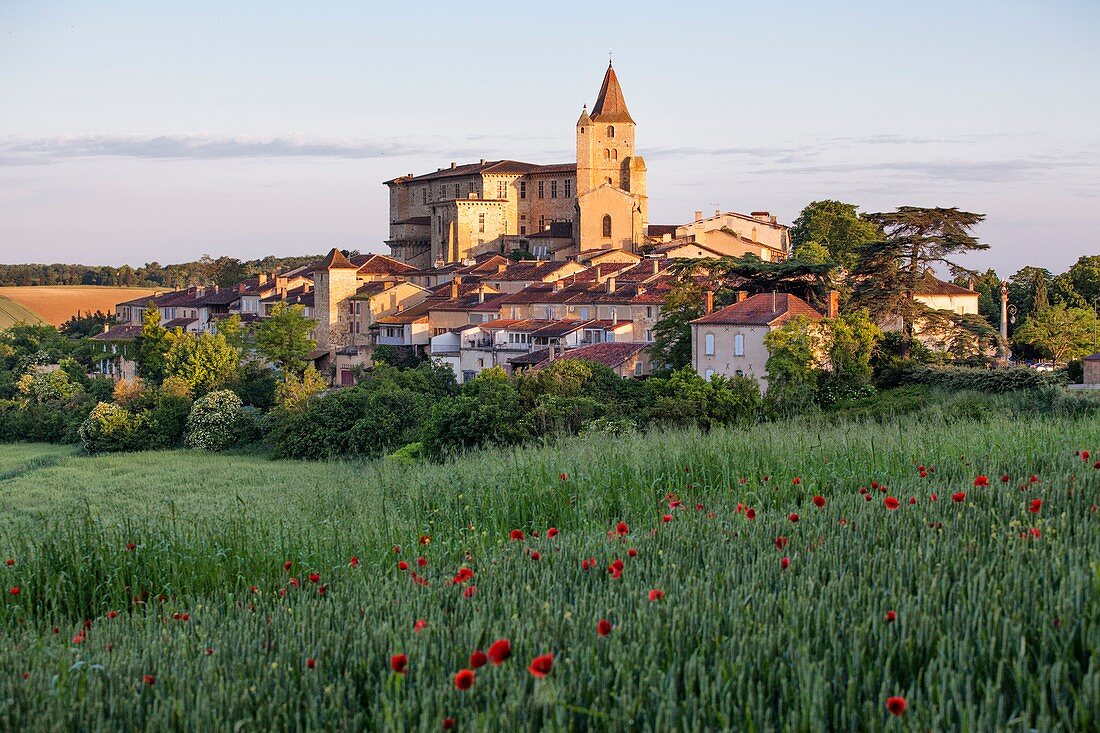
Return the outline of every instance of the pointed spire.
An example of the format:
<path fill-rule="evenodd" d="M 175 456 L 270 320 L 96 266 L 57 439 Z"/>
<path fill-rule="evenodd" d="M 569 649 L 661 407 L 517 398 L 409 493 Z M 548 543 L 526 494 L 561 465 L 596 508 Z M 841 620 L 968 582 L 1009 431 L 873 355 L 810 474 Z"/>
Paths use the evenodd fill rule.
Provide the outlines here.
<path fill-rule="evenodd" d="M 337 248 L 333 248 L 326 257 L 317 269 L 358 269 L 358 267 L 350 262 Z"/>
<path fill-rule="evenodd" d="M 628 111 L 623 94 L 613 67 L 610 61 L 596 102 L 591 113 L 591 121 L 596 122 L 619 122 L 634 123 Z"/>
<path fill-rule="evenodd" d="M 582 114 L 578 120 L 577 125 L 578 127 L 590 125 L 592 121 L 588 113 L 587 109 L 587 105 L 585 104 L 582 110 Z"/>

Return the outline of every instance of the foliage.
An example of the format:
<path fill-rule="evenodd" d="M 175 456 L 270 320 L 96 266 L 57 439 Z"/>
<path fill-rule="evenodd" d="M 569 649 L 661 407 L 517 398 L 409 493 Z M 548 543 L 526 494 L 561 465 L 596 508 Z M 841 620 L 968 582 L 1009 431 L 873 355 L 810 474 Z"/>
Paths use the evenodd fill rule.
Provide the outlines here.
<path fill-rule="evenodd" d="M 650 395 L 648 405 L 644 413 L 646 422 L 653 425 L 696 426 L 705 430 L 722 425 L 747 425 L 756 420 L 761 403 L 759 387 L 754 380 L 744 377 L 731 377 L 714 376 L 709 382 L 689 368 L 674 371 L 667 379 L 650 379 L 647 384 Z"/>
<path fill-rule="evenodd" d="M 805 262 L 822 262 L 830 260 L 850 269 L 855 265 L 859 247 L 877 240 L 881 233 L 875 223 L 857 213 L 857 205 L 844 203 L 835 200 L 813 201 L 806 206 L 795 220 L 790 231 L 792 256 Z"/>
<path fill-rule="evenodd" d="M 410 347 L 382 344 L 375 347 L 371 355 L 371 359 L 374 364 L 383 364 L 404 369 L 414 368 L 424 361 L 424 357 L 415 349 Z"/>
<path fill-rule="evenodd" d="M 224 386 L 233 379 L 240 364 L 241 352 L 227 341 L 226 335 L 206 333 L 193 334 L 177 331 L 167 335 L 169 346 L 164 358 L 164 373 L 166 377 L 177 377 L 185 382 L 193 395 L 201 395 Z"/>
<path fill-rule="evenodd" d="M 1037 311 L 1044 309 L 1050 305 L 1049 294 L 1052 284 L 1052 276 L 1049 270 L 1037 267 L 1027 266 L 1014 273 L 1008 280 L 1008 295 L 1009 303 L 1016 307 L 1016 324 L 1021 323 Z M 1010 335 L 1015 330 L 1010 323 Z"/>
<path fill-rule="evenodd" d="M 271 369 L 264 365 L 255 361 L 247 361 L 242 365 L 233 381 L 226 385 L 241 397 L 243 404 L 262 410 L 268 410 L 276 404 L 277 392 L 280 383 Z"/>
<path fill-rule="evenodd" d="M 142 329 L 135 341 L 135 358 L 137 373 L 146 382 L 153 385 L 159 384 L 166 375 L 166 355 L 171 345 L 167 331 L 160 324 L 160 311 L 151 300 L 142 310 Z"/>
<path fill-rule="evenodd" d="M 255 344 L 257 351 L 280 368 L 285 373 L 301 374 L 307 364 L 307 356 L 315 347 L 315 343 L 309 336 L 315 325 L 314 321 L 305 315 L 304 307 L 298 304 L 289 306 L 284 302 L 278 302 L 271 308 L 270 317 L 263 319 L 255 329 Z"/>
<path fill-rule="evenodd" d="M 524 416 L 518 391 L 500 367 L 494 367 L 480 373 L 476 378 L 464 384 L 460 394 L 455 398 L 437 402 L 432 409 L 423 443 L 427 454 L 437 457 L 452 455 L 469 449 L 487 445 L 514 445 L 527 437 L 522 426 Z"/>
<path fill-rule="evenodd" d="M 241 399 L 230 390 L 217 390 L 209 393 L 194 402 L 187 420 L 185 443 L 188 447 L 212 451 L 221 451 L 236 445 L 241 439 L 243 416 Z"/>
<path fill-rule="evenodd" d="M 691 364 L 691 321 L 704 315 L 704 291 L 699 285 L 688 279 L 681 279 L 670 290 L 660 312 L 660 317 L 653 329 L 653 342 L 649 348 L 651 362 L 658 373 L 678 370 Z"/>
<path fill-rule="evenodd" d="M 112 326 L 117 322 L 114 314 L 108 314 L 98 310 L 93 313 L 89 310 L 82 314 L 78 313 L 73 315 L 58 328 L 59 333 L 68 338 L 73 339 L 89 338 L 104 331 L 105 327 Z"/>
<path fill-rule="evenodd" d="M 1053 359 L 1056 364 L 1063 364 L 1068 360 L 1080 358 L 1091 353 L 1097 348 L 1096 343 L 1097 334 L 1100 329 L 1100 316 L 1094 310 L 1083 308 L 1068 308 L 1062 304 L 1040 310 L 1030 316 L 1016 332 L 1014 337 L 1017 342 L 1031 346 Z"/>
<path fill-rule="evenodd" d="M 1025 368 L 979 369 L 951 366 L 929 366 L 910 363 L 902 368 L 896 376 L 896 385 L 912 384 L 932 386 L 953 392 L 971 391 L 989 394 L 996 394 L 1021 390 L 1038 390 L 1058 383 L 1055 378 L 1038 371 Z"/>
<path fill-rule="evenodd" d="M 133 413 L 117 404 L 99 402 L 79 428 L 79 436 L 84 448 L 88 453 L 115 452 L 134 450 L 143 447 L 144 439 L 141 430 L 141 422 Z"/>
<path fill-rule="evenodd" d="M 313 398 L 327 390 L 329 385 L 316 368 L 311 365 L 305 368 L 299 377 L 293 371 L 287 372 L 283 380 L 278 383 L 275 389 L 275 403 L 282 409 L 293 412 L 301 412 Z"/>
<path fill-rule="evenodd" d="M 739 257 L 688 259 L 674 260 L 669 270 L 681 280 L 690 279 L 715 292 L 717 304 L 731 303 L 736 290 L 746 290 L 751 294 L 776 291 L 792 293 L 822 310 L 827 306 L 828 292 L 836 287 L 834 275 L 839 266 L 833 262 L 813 263 L 793 258 L 777 262 L 764 261 L 752 253 Z"/>
<path fill-rule="evenodd" d="M 48 370 L 40 370 L 32 368 L 17 381 L 17 388 L 21 396 L 27 401 L 38 404 L 68 401 L 83 391 L 81 385 L 73 381 L 65 371 L 60 369 Z"/>

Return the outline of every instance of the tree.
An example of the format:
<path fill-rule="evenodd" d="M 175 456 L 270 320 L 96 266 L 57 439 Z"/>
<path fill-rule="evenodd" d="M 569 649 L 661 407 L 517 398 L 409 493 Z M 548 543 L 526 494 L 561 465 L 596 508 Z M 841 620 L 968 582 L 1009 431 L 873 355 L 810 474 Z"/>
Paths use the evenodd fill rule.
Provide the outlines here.
<path fill-rule="evenodd" d="M 300 412 L 304 410 L 313 397 L 322 393 L 329 387 L 315 366 L 309 365 L 303 371 L 300 377 L 292 372 L 288 372 L 282 382 L 276 387 L 275 394 L 276 403 L 285 410 L 292 412 Z"/>
<path fill-rule="evenodd" d="M 730 257 L 674 260 L 670 266 L 670 272 L 682 281 L 692 281 L 715 292 L 717 302 L 721 304 L 732 302 L 736 290 L 742 289 L 754 293 L 777 291 L 791 293 L 824 310 L 827 304 L 828 291 L 836 288 L 833 275 L 838 266 L 835 262 L 812 263 L 794 259 L 777 262 L 765 261 L 751 253 L 740 257 Z"/>
<path fill-rule="evenodd" d="M 1074 289 L 1088 305 L 1094 309 L 1100 308 L 1100 259 L 1100 255 L 1081 256 L 1067 273 Z"/>
<path fill-rule="evenodd" d="M 850 269 L 856 262 L 856 252 L 859 247 L 874 241 L 880 237 L 880 230 L 876 224 L 857 213 L 857 205 L 833 200 L 814 201 L 806 206 L 795 220 L 790 231 L 793 258 L 806 262 L 821 262 L 821 250 L 828 254 L 828 258 Z"/>
<path fill-rule="evenodd" d="M 249 275 L 248 269 L 239 259 L 226 256 L 216 258 L 212 264 L 212 279 L 214 283 L 223 288 L 230 288 L 246 279 Z"/>
<path fill-rule="evenodd" d="M 704 294 L 702 288 L 692 281 L 682 279 L 673 286 L 661 308 L 660 318 L 654 326 L 653 335 L 654 340 L 649 349 L 651 361 L 659 371 L 680 369 L 691 364 L 691 342 L 690 321 L 704 315 Z"/>
<path fill-rule="evenodd" d="M 287 305 L 284 301 L 274 304 L 269 318 L 262 320 L 256 328 L 255 342 L 257 350 L 269 360 L 279 366 L 285 375 L 291 373 L 300 374 L 306 365 L 308 355 L 315 347 L 315 342 L 308 336 L 317 323 L 306 316 L 302 305 Z"/>
<path fill-rule="evenodd" d="M 164 358 L 164 377 L 179 377 L 189 386 L 191 394 L 198 396 L 221 387 L 234 378 L 240 363 L 241 352 L 229 344 L 224 335 L 205 333 L 194 335 L 179 331 L 168 335 L 170 346 Z"/>
<path fill-rule="evenodd" d="M 986 273 L 980 273 L 961 270 L 956 272 L 952 283 L 962 287 L 971 287 L 971 280 L 973 280 L 973 289 L 979 293 L 979 302 L 978 306 L 979 314 L 983 317 L 993 326 L 999 328 L 1000 323 L 1001 291 L 1002 280 L 993 269 L 987 269 Z"/>
<path fill-rule="evenodd" d="M 1097 314 L 1090 309 L 1080 308 L 1068 308 L 1063 305 L 1056 305 L 1035 313 L 1024 322 L 1015 334 L 1015 341 L 1032 346 L 1053 359 L 1056 364 L 1083 357 L 1093 352 L 1096 347 L 1095 338 L 1100 325 Z"/>
<path fill-rule="evenodd" d="M 852 272 L 855 284 L 853 299 L 855 306 L 865 308 L 879 318 L 896 319 L 901 325 L 901 356 L 908 359 L 912 346 L 915 323 L 930 324 L 953 319 L 955 315 L 944 311 L 937 311 L 916 300 L 915 296 L 930 277 L 933 266 L 960 267 L 950 259 L 957 255 L 987 249 L 989 245 L 979 242 L 969 231 L 984 219 L 984 215 L 962 211 L 955 208 L 928 208 L 904 206 L 893 212 L 867 214 L 866 218 L 883 232 L 883 238 L 856 247 L 858 261 Z"/>
<path fill-rule="evenodd" d="M 150 384 L 157 385 L 162 381 L 165 375 L 165 356 L 170 346 L 167 331 L 160 326 L 160 311 L 151 300 L 142 311 L 142 330 L 136 339 L 136 349 L 135 358 L 137 373 L 145 381 Z"/>
<path fill-rule="evenodd" d="M 1017 322 L 1021 322 L 1029 317 L 1034 313 L 1045 308 L 1049 305 L 1049 293 L 1053 280 L 1050 271 L 1044 268 L 1026 266 L 1009 277 L 1008 293 L 1009 303 L 1017 307 Z"/>

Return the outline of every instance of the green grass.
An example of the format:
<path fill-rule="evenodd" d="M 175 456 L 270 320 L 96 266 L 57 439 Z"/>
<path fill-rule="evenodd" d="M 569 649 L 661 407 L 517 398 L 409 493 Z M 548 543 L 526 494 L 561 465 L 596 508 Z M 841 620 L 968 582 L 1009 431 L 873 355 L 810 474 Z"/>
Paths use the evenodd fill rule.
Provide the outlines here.
<path fill-rule="evenodd" d="M 0 730 L 438 730 L 445 715 L 455 717 L 459 730 L 1085 730 L 1100 727 L 1100 513 L 1100 472 L 1073 455 L 1078 448 L 1100 453 L 1100 423 L 1082 418 L 1019 420 L 993 418 L 961 421 L 765 425 L 749 431 L 671 432 L 480 453 L 445 466 L 404 466 L 393 463 L 302 463 L 186 452 L 90 457 L 48 446 L 0 446 L 0 554 L 17 562 L 0 570 L 5 589 L 19 584 L 21 594 L 0 599 Z M 473 690 L 459 693 L 451 683 L 472 650 L 509 637 L 516 653 L 506 664 L 479 669 Z M 557 655 L 549 677 L 537 681 L 525 667 L 544 651 Z M 884 483 L 903 506 L 888 512 L 878 491 L 866 502 L 858 489 Z M 447 582 L 464 562 L 474 571 L 472 598 Z M 423 587 L 395 565 L 426 557 Z M 904 695 L 911 707 L 901 720 L 885 712 L 889 695 Z M 545 532 L 552 525 L 558 537 L 508 541 L 510 529 Z M 390 674 L 387 659 L 399 651 L 410 656 L 407 676 Z M 632 527 L 624 543 L 606 534 L 621 519 Z M 604 570 L 618 556 L 626 563 L 619 580 Z M 616 625 L 606 639 L 595 634 L 601 617 Z M 94 621 L 82 642 L 72 643 L 85 618 Z M 992 477 L 989 488 L 971 486 L 979 473 Z M 1033 497 L 1045 501 L 1039 515 L 1026 511 Z M 668 492 L 683 499 L 684 507 L 668 509 Z M 738 504 L 753 506 L 758 518 L 748 521 Z M 653 587 L 666 591 L 662 601 L 646 600 Z M 918 477 L 919 464 L 936 467 L 928 478 Z M 306 577 L 318 572 L 325 596 Z"/>
<path fill-rule="evenodd" d="M 22 324 L 35 325 L 47 323 L 44 319 L 28 308 L 0 294 L 0 332 L 14 325 Z"/>

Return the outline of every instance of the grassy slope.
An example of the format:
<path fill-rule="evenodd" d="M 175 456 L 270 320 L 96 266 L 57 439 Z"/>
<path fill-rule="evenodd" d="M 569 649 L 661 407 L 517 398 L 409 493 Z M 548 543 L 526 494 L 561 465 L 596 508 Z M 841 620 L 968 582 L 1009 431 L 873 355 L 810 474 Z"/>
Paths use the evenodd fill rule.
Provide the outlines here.
<path fill-rule="evenodd" d="M 1010 717 L 1042 729 L 1093 726 L 1100 701 L 1100 670 L 1085 671 L 1083 660 L 1100 649 L 1096 572 L 1097 518 L 1087 507 L 1100 498 L 1100 475 L 1073 457 L 1075 448 L 1100 447 L 1100 425 L 1087 421 L 994 421 L 947 425 L 867 426 L 768 426 L 748 433 L 676 434 L 582 441 L 516 452 L 487 452 L 447 467 L 349 463 L 309 464 L 183 452 L 88 458 L 55 448 L 0 447 L 0 553 L 19 559 L 4 583 L 21 582 L 24 595 L 0 606 L 0 619 L 30 680 L 0 671 L 0 697 L 16 701 L 0 711 L 0 727 L 114 726 L 193 730 L 249 719 L 255 728 L 379 727 L 436 730 L 443 714 L 455 715 L 464 729 L 599 728 L 653 730 L 713 728 L 885 728 L 884 699 L 892 693 L 910 698 L 906 729 L 1005 728 Z M 482 670 L 472 693 L 456 693 L 448 682 L 470 651 L 502 635 L 514 638 L 514 666 Z M 195 625 L 165 626 L 156 610 L 105 622 L 107 608 L 127 610 L 135 587 L 166 593 L 166 610 L 191 610 Z M 428 533 L 431 587 L 421 589 L 394 571 L 393 543 L 413 552 L 420 533 Z M 609 581 L 601 569 L 624 550 L 604 534 L 620 518 L 631 523 L 638 554 L 620 581 Z M 303 576 L 315 569 L 332 588 L 322 600 L 310 590 L 279 599 L 284 558 Z M 537 564 L 506 538 L 511 528 L 544 529 L 552 524 L 563 531 L 558 540 L 530 542 L 546 556 Z M 921 503 L 891 513 L 855 492 L 873 480 Z M 664 493 L 672 490 L 715 511 L 712 521 L 690 510 L 661 526 Z M 479 592 L 468 601 L 444 584 L 469 550 Z M 551 679 L 535 684 L 523 669 L 532 655 L 550 650 L 560 655 Z M 409 652 L 413 670 L 403 686 L 384 672 L 393 651 Z M 85 615 L 99 619 L 87 647 L 67 643 Z M 970 488 L 974 474 L 1012 475 L 1008 487 Z M 774 537 L 789 535 L 792 569 L 780 572 Z M 605 615 L 618 625 L 612 638 L 597 641 L 593 627 Z M 74 657 L 106 666 L 95 674 L 69 669 Z M 1015 534 L 1033 524 L 1043 528 L 1043 541 L 1021 541 Z M 654 606 L 644 599 L 651 586 L 667 590 L 667 602 Z M 1039 518 L 1023 510 L 1032 495 L 1047 501 Z M 1045 482 L 1021 493 L 1017 482 L 1033 472 Z M 749 524 L 734 508 L 750 503 L 761 515 Z M 579 558 L 597 556 L 601 570 L 584 575 Z M 52 673 L 61 673 L 59 698 L 45 694 Z M 880 619 L 887 608 L 897 608 L 900 622 L 887 628 Z M 929 480 L 916 477 L 917 463 L 937 466 Z M 411 620 L 428 618 L 430 631 L 413 634 Z M 946 497 L 962 488 L 971 500 L 956 506 Z M 259 604 L 255 615 L 236 607 L 242 597 Z M 830 500 L 822 511 L 808 501 L 817 492 Z M 306 655 L 320 659 L 317 671 L 302 669 Z M 139 683 L 147 671 L 159 676 L 152 689 Z M 346 568 L 353 553 L 363 561 L 358 571 Z M 37 449 L 45 458 L 26 470 Z"/>
<path fill-rule="evenodd" d="M 23 317 L 26 322 L 43 322 L 59 326 L 77 313 L 101 311 L 113 314 L 117 303 L 152 295 L 160 291 L 149 288 L 112 287 L 108 286 L 59 286 L 32 286 L 24 287 L 8 286 L 0 287 L 0 308 L 7 303 L 19 308 L 21 312 L 34 314 L 35 321 Z M 0 329 L 12 325 L 3 323 L 4 316 L 0 310 Z"/>
<path fill-rule="evenodd" d="M 33 324 L 45 323 L 45 320 L 23 305 L 1 294 L 0 295 L 0 331 L 17 324 Z"/>

